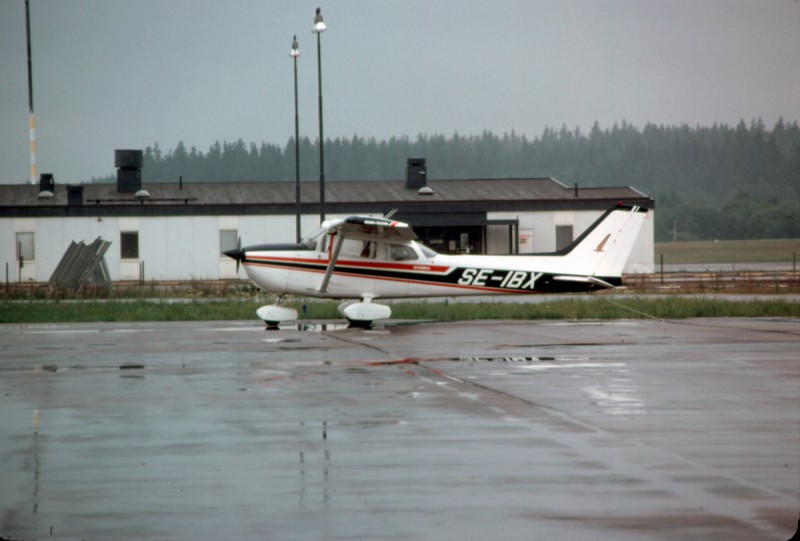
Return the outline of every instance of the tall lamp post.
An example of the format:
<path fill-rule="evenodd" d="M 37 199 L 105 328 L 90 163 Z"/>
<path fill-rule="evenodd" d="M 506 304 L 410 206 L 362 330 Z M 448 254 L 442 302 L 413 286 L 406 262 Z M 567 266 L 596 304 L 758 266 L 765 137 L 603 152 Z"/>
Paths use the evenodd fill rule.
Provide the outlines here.
<path fill-rule="evenodd" d="M 295 177 L 296 213 L 296 242 L 300 244 L 301 236 L 301 208 L 300 185 L 299 137 L 298 91 L 297 66 L 297 58 L 299 55 L 298 43 L 295 35 L 293 39 L 290 54 L 293 60 L 294 66 L 294 95 L 295 117 Z"/>
<path fill-rule="evenodd" d="M 321 70 L 321 33 L 325 31 L 326 27 L 321 14 L 321 9 L 317 7 L 312 32 L 317 34 L 318 64 L 318 79 L 319 111 L 319 129 L 320 179 L 320 222 L 325 221 L 325 189 L 324 158 L 323 117 L 323 104 L 322 93 Z"/>

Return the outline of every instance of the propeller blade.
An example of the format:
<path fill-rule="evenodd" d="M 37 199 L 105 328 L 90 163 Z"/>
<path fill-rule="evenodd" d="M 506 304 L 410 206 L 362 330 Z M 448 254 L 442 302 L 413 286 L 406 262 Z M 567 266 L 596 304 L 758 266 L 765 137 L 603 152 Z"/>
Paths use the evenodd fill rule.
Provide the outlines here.
<path fill-rule="evenodd" d="M 235 260 L 236 262 L 236 273 L 238 277 L 240 263 L 244 260 L 245 254 L 241 247 L 241 236 L 237 240 L 237 246 L 235 250 L 228 250 L 224 252 L 225 255 Z"/>
<path fill-rule="evenodd" d="M 243 254 L 241 248 L 241 236 L 237 236 L 237 248 L 236 269 L 236 273 L 238 277 L 240 263 L 243 258 Z"/>

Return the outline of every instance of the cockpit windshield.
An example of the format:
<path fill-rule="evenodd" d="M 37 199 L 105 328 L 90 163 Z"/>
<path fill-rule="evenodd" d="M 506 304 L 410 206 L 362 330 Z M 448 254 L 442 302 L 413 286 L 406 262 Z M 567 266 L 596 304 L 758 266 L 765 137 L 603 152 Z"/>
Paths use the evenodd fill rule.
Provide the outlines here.
<path fill-rule="evenodd" d="M 418 259 L 420 255 L 425 258 L 431 259 L 439 255 L 434 250 L 417 241 L 413 241 L 407 244 L 397 244 L 384 242 L 380 240 L 368 241 L 354 241 L 354 245 L 359 245 L 359 252 L 361 257 L 395 260 L 413 260 Z M 324 227 L 300 241 L 307 249 L 325 252 L 328 248 L 327 244 L 330 228 Z M 348 254 L 346 245 L 343 249 L 343 254 Z M 352 241 L 348 239 L 345 244 Z"/>
<path fill-rule="evenodd" d="M 419 242 L 416 242 L 416 244 L 422 252 L 425 257 L 428 258 L 432 258 L 438 255 L 434 250 L 430 248 Z"/>
<path fill-rule="evenodd" d="M 312 250 L 317 248 L 318 243 L 320 239 L 325 237 L 327 231 L 325 228 L 321 228 L 309 236 L 301 240 L 301 244 Z"/>

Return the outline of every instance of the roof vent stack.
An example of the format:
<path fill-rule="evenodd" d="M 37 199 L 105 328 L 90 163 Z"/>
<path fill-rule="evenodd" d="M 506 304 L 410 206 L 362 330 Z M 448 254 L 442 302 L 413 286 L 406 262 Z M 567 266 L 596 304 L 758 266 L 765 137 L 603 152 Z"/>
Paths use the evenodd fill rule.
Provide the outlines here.
<path fill-rule="evenodd" d="M 426 176 L 426 162 L 425 158 L 412 157 L 407 158 L 406 177 L 406 182 L 405 187 L 408 189 L 419 190 L 427 185 Z"/>
<path fill-rule="evenodd" d="M 141 189 L 141 169 L 143 165 L 143 150 L 115 150 L 115 165 L 118 169 L 117 174 L 117 191 L 121 193 L 135 193 Z"/>
<path fill-rule="evenodd" d="M 48 199 L 54 197 L 55 187 L 55 183 L 53 174 L 49 173 L 41 173 L 39 181 L 39 192 L 38 197 L 41 199 Z"/>
<path fill-rule="evenodd" d="M 67 201 L 67 205 L 70 207 L 83 205 L 83 197 L 84 185 L 67 185 L 67 192 L 68 196 Z"/>

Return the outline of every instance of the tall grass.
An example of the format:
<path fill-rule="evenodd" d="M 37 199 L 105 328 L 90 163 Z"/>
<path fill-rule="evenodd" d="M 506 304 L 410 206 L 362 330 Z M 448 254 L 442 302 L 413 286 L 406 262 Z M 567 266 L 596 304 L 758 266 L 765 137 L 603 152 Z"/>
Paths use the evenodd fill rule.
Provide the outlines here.
<path fill-rule="evenodd" d="M 678 319 L 700 317 L 800 317 L 800 303 L 780 299 L 739 301 L 686 296 L 634 297 L 624 299 L 601 297 L 589 299 L 560 299 L 545 303 L 481 303 L 459 304 L 416 302 L 392 303 L 393 319 L 456 321 L 492 319 L 533 320 L 542 319 L 620 319 L 641 318 Z M 182 302 L 113 299 L 107 300 L 67 301 L 57 300 L 0 301 L 0 323 L 11 324 L 81 322 L 188 321 L 223 320 L 256 320 L 255 310 L 265 302 L 251 299 L 239 300 L 226 299 Z M 302 300 L 286 304 L 295 308 L 305 319 L 341 319 L 334 301 L 308 302 L 304 313 Z"/>
<path fill-rule="evenodd" d="M 621 300 L 600 297 L 588 300 L 570 299 L 560 299 L 550 303 L 498 303 L 441 305 L 404 303 L 393 306 L 393 317 L 403 319 L 431 319 L 443 321 L 490 319 L 565 319 L 570 320 L 593 319 L 627 319 L 634 318 L 679 319 L 699 317 L 800 317 L 800 303 L 779 299 L 764 301 L 742 301 L 673 296 L 669 297 L 649 298 L 634 297 Z"/>
<path fill-rule="evenodd" d="M 119 299 L 102 301 L 8 301 L 0 302 L 0 323 L 49 323 L 72 322 L 123 322 L 146 321 L 185 321 L 218 320 L 252 319 L 260 303 L 233 301 L 201 302 L 197 301 L 177 303 L 137 299 L 128 301 Z"/>

